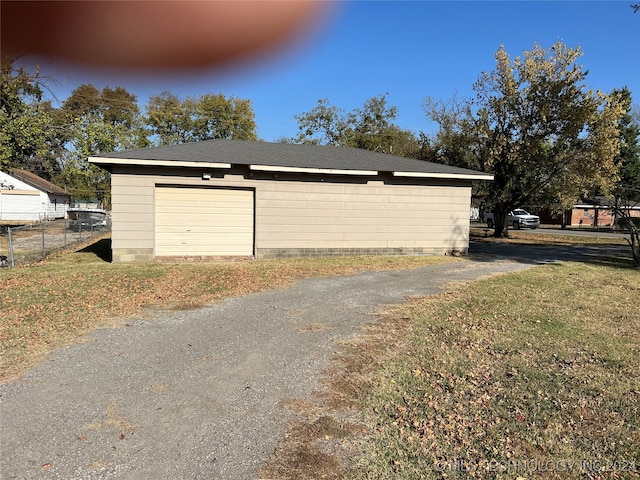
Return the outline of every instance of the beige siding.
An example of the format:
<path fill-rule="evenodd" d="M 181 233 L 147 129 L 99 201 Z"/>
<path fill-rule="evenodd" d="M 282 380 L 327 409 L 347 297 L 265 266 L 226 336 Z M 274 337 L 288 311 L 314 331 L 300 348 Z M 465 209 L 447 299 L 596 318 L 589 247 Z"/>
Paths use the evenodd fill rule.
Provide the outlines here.
<path fill-rule="evenodd" d="M 128 252 L 137 252 L 130 259 L 134 260 L 141 255 L 153 258 L 154 224 L 153 199 L 154 195 L 154 181 L 152 176 L 114 174 L 112 176 L 112 245 L 114 261 L 125 261 L 129 259 Z M 121 259 L 118 252 L 127 252 Z"/>
<path fill-rule="evenodd" d="M 259 180 L 236 175 L 204 181 L 186 170 L 175 175 L 162 175 L 142 174 L 150 170 L 114 172 L 112 176 L 112 208 L 114 260 L 118 261 L 118 252 L 122 252 L 122 259 L 149 258 L 163 254 L 177 255 L 181 253 L 160 253 L 154 231 L 157 220 L 154 208 L 156 187 L 187 185 L 203 187 L 255 188 L 255 252 L 308 249 L 311 253 L 323 249 L 362 250 L 406 249 L 414 252 L 429 251 L 442 253 L 453 250 L 466 250 L 468 246 L 470 198 L 471 190 L 469 184 L 406 185 L 353 183 L 333 183 L 330 176 L 324 181 L 309 181 Z M 195 216 L 193 225 L 200 224 Z"/>
<path fill-rule="evenodd" d="M 262 185 L 257 194 L 257 247 L 273 249 L 298 248 L 377 248 L 420 247 L 430 249 L 467 249 L 468 243 L 470 188 L 459 186 L 378 185 L 312 184 L 293 182 Z"/>

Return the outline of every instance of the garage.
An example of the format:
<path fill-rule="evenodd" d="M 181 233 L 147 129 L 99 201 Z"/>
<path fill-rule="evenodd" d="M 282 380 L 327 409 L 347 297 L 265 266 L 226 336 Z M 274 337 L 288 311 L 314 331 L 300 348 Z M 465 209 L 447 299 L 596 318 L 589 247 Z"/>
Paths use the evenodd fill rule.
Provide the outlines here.
<path fill-rule="evenodd" d="M 250 189 L 209 188 L 157 185 L 155 191 L 155 255 L 161 257 L 190 256 L 251 256 L 254 252 L 254 191 Z"/>
<path fill-rule="evenodd" d="M 111 175 L 112 257 L 116 263 L 162 260 L 188 261 L 195 259 L 253 258 L 257 259 L 347 255 L 436 255 L 467 252 L 469 244 L 469 222 L 472 184 L 479 181 L 489 181 L 494 177 L 485 173 L 409 158 L 351 148 L 233 140 L 209 140 L 198 142 L 108 153 L 89 158 L 90 162 L 107 170 Z"/>

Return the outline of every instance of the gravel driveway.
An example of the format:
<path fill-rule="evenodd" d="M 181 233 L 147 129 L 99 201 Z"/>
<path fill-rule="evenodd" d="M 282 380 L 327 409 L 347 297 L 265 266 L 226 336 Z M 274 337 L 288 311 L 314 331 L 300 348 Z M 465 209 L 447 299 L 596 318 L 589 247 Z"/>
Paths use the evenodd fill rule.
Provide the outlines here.
<path fill-rule="evenodd" d="M 256 479 L 257 469 L 267 460 L 286 430 L 290 414 L 277 404 L 284 399 L 309 397 L 319 386 L 320 373 L 329 365 L 336 341 L 356 334 L 358 326 L 373 320 L 383 305 L 402 302 L 407 296 L 437 293 L 449 282 L 470 281 L 484 275 L 526 269 L 531 263 L 504 261 L 486 257 L 481 261 L 458 262 L 403 271 L 381 272 L 301 281 L 292 288 L 237 297 L 200 310 L 158 313 L 157 318 L 131 322 L 128 327 L 98 330 L 84 343 L 58 350 L 35 368 L 25 373 L 20 380 L 0 385 L 1 478 L 120 479 Z"/>

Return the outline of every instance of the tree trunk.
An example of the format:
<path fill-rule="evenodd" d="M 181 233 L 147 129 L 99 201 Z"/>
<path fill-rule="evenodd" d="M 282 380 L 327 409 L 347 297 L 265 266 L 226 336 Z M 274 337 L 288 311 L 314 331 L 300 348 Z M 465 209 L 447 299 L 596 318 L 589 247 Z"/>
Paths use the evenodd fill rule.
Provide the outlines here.
<path fill-rule="evenodd" d="M 632 251 L 633 263 L 635 267 L 640 269 L 640 222 L 635 223 L 635 219 L 631 216 L 631 210 L 624 210 L 618 206 L 615 211 L 619 217 L 619 226 L 628 228 L 629 238 L 626 239 L 630 246 Z"/>
<path fill-rule="evenodd" d="M 635 225 L 631 217 L 627 218 L 630 236 L 627 240 L 631 246 L 634 265 L 636 268 L 640 268 L 640 230 L 636 224 Z"/>
<path fill-rule="evenodd" d="M 508 210 L 502 202 L 498 202 L 495 207 L 494 212 L 494 220 L 495 230 L 493 236 L 497 238 L 508 238 L 508 231 L 507 218 Z"/>

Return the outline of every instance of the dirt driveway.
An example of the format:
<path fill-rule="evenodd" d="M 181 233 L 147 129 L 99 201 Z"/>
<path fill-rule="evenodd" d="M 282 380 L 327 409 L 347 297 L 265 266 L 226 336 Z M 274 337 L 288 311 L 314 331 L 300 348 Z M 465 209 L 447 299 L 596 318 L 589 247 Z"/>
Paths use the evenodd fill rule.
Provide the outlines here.
<path fill-rule="evenodd" d="M 37 367 L 25 373 L 20 380 L 0 385 L 0 428 L 1 442 L 0 477 L 4 479 L 22 478 L 107 479 L 255 479 L 258 467 L 264 463 L 281 439 L 289 421 L 287 410 L 277 406 L 285 399 L 309 397 L 319 386 L 320 373 L 328 366 L 337 340 L 356 334 L 358 326 L 371 321 L 385 304 L 399 303 L 408 296 L 438 293 L 448 282 L 469 281 L 492 273 L 510 272 L 529 267 L 532 263 L 495 260 L 486 256 L 480 261 L 457 262 L 405 271 L 371 273 L 302 281 L 290 289 L 242 296 L 196 311 L 160 312 L 156 318 L 132 322 L 126 328 L 98 330 L 87 342 L 57 351 Z"/>

